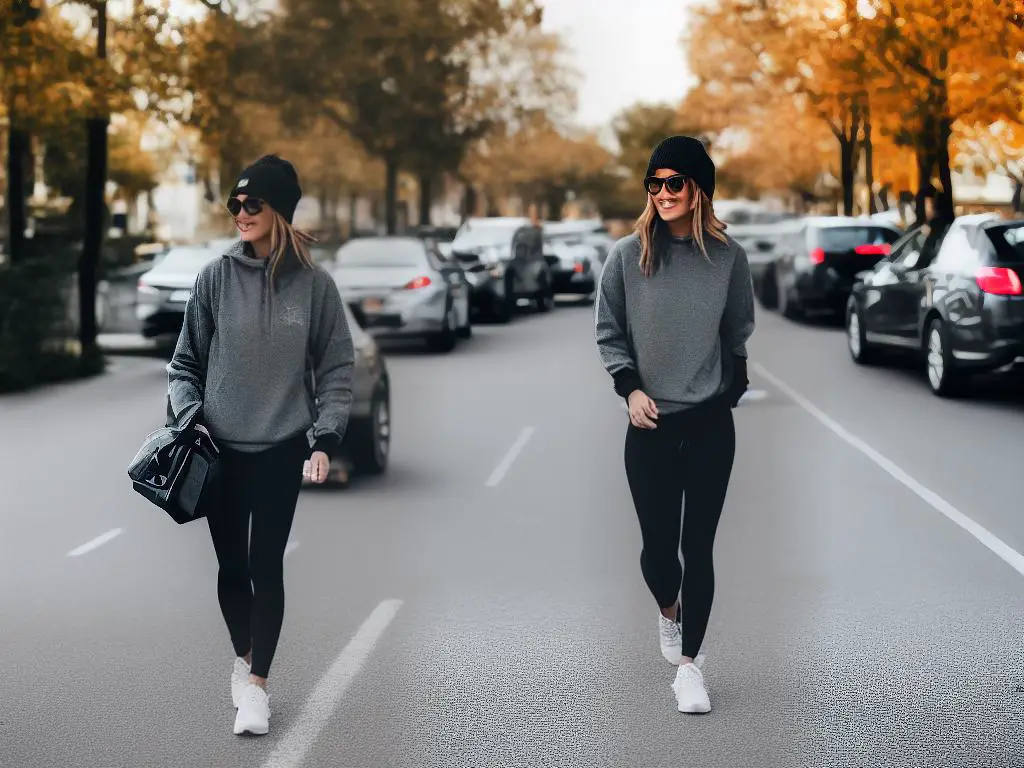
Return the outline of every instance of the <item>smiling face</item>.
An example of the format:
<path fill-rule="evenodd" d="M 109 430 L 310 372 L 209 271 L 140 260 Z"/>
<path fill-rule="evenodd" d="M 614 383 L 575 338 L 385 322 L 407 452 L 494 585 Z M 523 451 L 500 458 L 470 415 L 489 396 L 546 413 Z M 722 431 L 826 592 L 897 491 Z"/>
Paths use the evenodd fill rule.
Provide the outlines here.
<path fill-rule="evenodd" d="M 270 237 L 273 221 L 273 212 L 267 204 L 252 198 L 247 205 L 248 196 L 244 194 L 237 194 L 234 199 L 240 204 L 238 213 L 234 215 L 235 224 L 240 234 L 241 240 L 248 242 L 256 242 Z"/>
<path fill-rule="evenodd" d="M 663 183 L 660 190 L 655 194 L 650 194 L 650 186 L 648 190 L 650 198 L 662 220 L 666 222 L 676 221 L 690 214 L 693 210 L 695 202 L 693 191 L 693 185 L 690 179 L 686 179 L 680 190 L 677 179 L 671 183 Z M 680 176 L 678 172 L 672 169 L 658 169 L 653 175 L 658 179 L 667 179 Z M 670 185 L 679 191 L 674 192 L 670 189 Z"/>

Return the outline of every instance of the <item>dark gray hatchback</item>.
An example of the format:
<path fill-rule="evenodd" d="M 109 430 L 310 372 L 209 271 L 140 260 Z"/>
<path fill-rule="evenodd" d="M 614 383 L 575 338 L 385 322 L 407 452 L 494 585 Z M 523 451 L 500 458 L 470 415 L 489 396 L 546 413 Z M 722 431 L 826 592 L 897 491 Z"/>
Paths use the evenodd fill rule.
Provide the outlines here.
<path fill-rule="evenodd" d="M 1024 371 L 1024 220 L 1004 220 L 991 213 L 960 217 L 944 227 L 925 225 L 912 230 L 895 244 L 890 255 L 860 277 L 847 304 L 846 323 L 849 352 L 856 363 L 866 363 L 878 359 L 877 350 L 886 347 L 919 353 L 925 362 L 929 386 L 935 394 L 946 395 L 959 391 L 971 373 Z"/>

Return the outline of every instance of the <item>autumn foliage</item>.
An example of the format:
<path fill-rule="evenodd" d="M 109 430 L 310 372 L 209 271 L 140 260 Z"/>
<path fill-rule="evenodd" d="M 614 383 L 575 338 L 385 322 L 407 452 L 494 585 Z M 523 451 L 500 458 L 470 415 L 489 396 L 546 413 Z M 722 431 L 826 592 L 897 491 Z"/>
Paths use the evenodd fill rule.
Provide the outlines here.
<path fill-rule="evenodd" d="M 924 197 L 934 197 L 938 214 L 953 215 L 951 167 L 972 161 L 980 147 L 986 147 L 990 157 L 1008 156 L 1021 131 L 1024 39 L 1020 3 L 1002 0 L 974 3 L 963 0 L 803 0 L 717 0 L 695 11 L 687 38 L 689 63 L 699 82 L 684 108 L 741 145 L 738 154 L 767 176 L 757 182 L 762 189 L 776 191 L 806 190 L 814 169 L 834 168 L 847 213 L 854 208 L 854 182 L 861 177 L 871 190 L 872 207 L 879 192 L 918 192 L 918 214 L 924 214 Z M 832 135 L 831 150 L 820 140 L 823 129 Z M 811 185 L 821 194 L 821 179 Z"/>

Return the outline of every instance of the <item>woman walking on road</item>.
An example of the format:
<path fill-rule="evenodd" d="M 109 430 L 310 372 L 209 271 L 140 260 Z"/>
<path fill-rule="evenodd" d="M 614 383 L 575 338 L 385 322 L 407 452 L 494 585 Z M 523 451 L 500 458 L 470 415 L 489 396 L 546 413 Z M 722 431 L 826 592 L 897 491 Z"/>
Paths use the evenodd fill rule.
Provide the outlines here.
<path fill-rule="evenodd" d="M 713 545 L 734 461 L 735 435 L 732 411 L 747 388 L 746 343 L 754 330 L 754 307 L 750 271 L 744 250 L 724 233 L 725 226 L 714 214 L 715 167 L 702 142 L 690 137 L 673 136 L 660 143 L 652 154 L 644 181 L 648 201 L 633 234 L 615 243 L 603 267 L 596 311 L 596 340 L 602 363 L 613 379 L 616 393 L 627 400 L 629 416 L 624 453 L 625 470 L 642 535 L 641 571 L 659 608 L 658 631 L 662 656 L 678 669 L 672 685 L 680 712 L 703 713 L 712 709 L 703 678 L 701 651 L 714 597 Z M 685 572 L 678 559 L 681 545 Z"/>
<path fill-rule="evenodd" d="M 267 734 L 270 714 L 267 680 L 281 631 L 284 609 L 283 560 L 304 473 L 314 482 L 326 481 L 330 455 L 338 449 L 349 418 L 354 349 L 338 289 L 328 274 L 314 264 L 306 245 L 312 239 L 292 227 L 293 215 L 302 194 L 294 167 L 276 156 L 264 156 L 241 174 L 226 202 L 241 239 L 201 271 L 187 305 L 184 324 L 168 369 L 170 415 L 175 418 L 197 402 L 202 407 L 199 428 L 208 432 L 220 449 L 221 501 L 207 518 L 219 566 L 217 596 L 236 656 L 231 677 L 232 700 L 237 709 L 234 733 Z"/>

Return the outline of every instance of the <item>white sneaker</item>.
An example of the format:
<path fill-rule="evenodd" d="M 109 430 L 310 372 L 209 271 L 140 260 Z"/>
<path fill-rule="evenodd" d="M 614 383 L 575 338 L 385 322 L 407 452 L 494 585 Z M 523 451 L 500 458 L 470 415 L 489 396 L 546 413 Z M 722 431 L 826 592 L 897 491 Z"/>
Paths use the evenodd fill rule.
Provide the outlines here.
<path fill-rule="evenodd" d="M 659 612 L 658 623 L 658 629 L 661 652 L 664 657 L 670 664 L 679 665 L 682 659 L 681 646 L 682 638 L 680 624 L 675 620 L 667 618 Z"/>
<path fill-rule="evenodd" d="M 675 679 L 671 686 L 676 696 L 679 713 L 706 713 L 711 711 L 711 703 L 706 689 L 704 685 L 702 671 L 694 664 L 679 665 Z"/>
<path fill-rule="evenodd" d="M 241 658 L 236 658 L 234 662 L 231 678 L 231 690 L 233 706 L 238 709 L 242 693 L 249 682 L 250 672 L 250 666 Z"/>
<path fill-rule="evenodd" d="M 263 735 L 269 732 L 269 720 L 270 716 L 269 695 L 264 689 L 257 685 L 249 683 L 245 687 L 240 695 L 239 706 L 234 726 L 234 733 L 238 735 L 249 733 L 255 735 Z"/>

